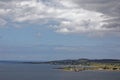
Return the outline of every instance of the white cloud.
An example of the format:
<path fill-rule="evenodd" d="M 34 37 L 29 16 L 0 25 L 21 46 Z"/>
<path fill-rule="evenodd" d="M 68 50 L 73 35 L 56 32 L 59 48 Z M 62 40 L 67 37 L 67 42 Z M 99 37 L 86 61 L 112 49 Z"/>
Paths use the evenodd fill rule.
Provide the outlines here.
<path fill-rule="evenodd" d="M 60 18 L 64 19 L 60 22 L 60 25 L 56 26 L 55 27 L 55 28 L 57 32 L 66 33 L 74 33 L 89 32 L 94 31 L 98 30 L 96 31 L 109 30 L 101 26 L 106 25 L 107 25 L 107 22 L 104 22 L 102 21 L 108 19 L 104 17 L 106 17 L 104 14 L 92 11 L 90 11 L 82 9 L 70 9 L 72 10 L 68 10 L 59 16 L 59 18 Z"/>
<path fill-rule="evenodd" d="M 6 15 L 10 10 L 11 9 L 0 9 L 0 15 Z"/>
<path fill-rule="evenodd" d="M 48 1 L 40 0 L 12 0 L 8 3 L 4 1 L 0 1 L 0 6 L 1 6 L 0 10 L 0 14 L 1 20 L 2 21 L 4 21 L 4 19 L 9 18 L 8 20 L 12 20 L 10 21 L 14 23 L 19 22 L 31 22 L 38 21 L 36 22 L 42 21 L 46 21 L 44 24 L 50 23 L 52 21 L 54 21 L 58 23 L 59 24 L 55 25 L 51 23 L 52 27 L 55 32 L 64 33 L 78 33 L 95 32 L 104 32 L 115 31 L 116 29 L 105 27 L 103 26 L 107 26 L 110 24 L 106 21 L 113 18 L 112 17 L 97 11 L 85 9 L 86 8 L 79 7 L 79 5 L 71 0 L 46 0 Z M 5 16 L 3 17 L 1 17 L 1 16 Z M 39 23 L 42 24 L 41 22 Z"/>

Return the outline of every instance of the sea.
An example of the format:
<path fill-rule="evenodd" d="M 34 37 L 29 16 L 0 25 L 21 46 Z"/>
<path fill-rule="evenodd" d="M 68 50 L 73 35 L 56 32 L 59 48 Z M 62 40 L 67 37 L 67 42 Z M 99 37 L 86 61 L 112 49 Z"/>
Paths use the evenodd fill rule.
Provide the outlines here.
<path fill-rule="evenodd" d="M 64 71 L 59 69 L 55 69 L 62 66 L 61 65 L 57 65 L 43 64 L 25 64 L 9 63 L 0 63 L 0 80 L 120 80 L 120 72 L 118 71 L 86 71 L 76 72 Z"/>

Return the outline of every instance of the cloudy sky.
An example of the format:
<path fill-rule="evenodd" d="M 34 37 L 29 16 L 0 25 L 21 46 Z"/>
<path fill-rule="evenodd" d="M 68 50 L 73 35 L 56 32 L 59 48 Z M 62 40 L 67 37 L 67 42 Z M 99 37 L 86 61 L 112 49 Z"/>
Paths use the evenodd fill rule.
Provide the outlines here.
<path fill-rule="evenodd" d="M 49 60 L 70 59 L 82 58 L 99 59 L 105 59 L 103 58 L 112 59 L 120 59 L 120 1 L 118 0 L 0 0 L 0 60 Z"/>

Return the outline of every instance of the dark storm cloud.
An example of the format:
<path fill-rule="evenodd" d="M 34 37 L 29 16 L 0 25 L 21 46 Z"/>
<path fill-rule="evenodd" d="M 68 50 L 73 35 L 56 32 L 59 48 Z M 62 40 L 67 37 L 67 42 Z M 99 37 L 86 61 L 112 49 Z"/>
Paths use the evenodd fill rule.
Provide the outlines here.
<path fill-rule="evenodd" d="M 73 2 L 77 4 L 78 4 L 79 7 L 82 8 L 95 11 L 100 12 L 113 18 L 111 19 L 106 20 L 107 23 L 108 21 L 108 25 L 104 25 L 103 27 L 105 27 L 109 29 L 110 27 L 110 29 L 113 28 L 113 30 L 120 31 L 120 0 L 74 0 Z"/>

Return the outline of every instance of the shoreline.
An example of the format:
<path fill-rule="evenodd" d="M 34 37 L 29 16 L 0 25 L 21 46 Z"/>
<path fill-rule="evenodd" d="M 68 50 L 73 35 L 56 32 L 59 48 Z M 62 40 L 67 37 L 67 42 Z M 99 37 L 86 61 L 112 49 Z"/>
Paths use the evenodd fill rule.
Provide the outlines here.
<path fill-rule="evenodd" d="M 91 67 L 64 67 L 54 68 L 57 69 L 65 71 L 75 72 L 88 71 L 118 71 L 119 73 L 120 69 L 120 68 L 113 68 L 115 67 L 104 69 L 106 68 L 100 67 L 95 67 L 89 66 Z"/>

